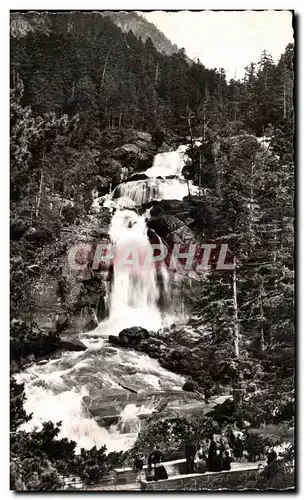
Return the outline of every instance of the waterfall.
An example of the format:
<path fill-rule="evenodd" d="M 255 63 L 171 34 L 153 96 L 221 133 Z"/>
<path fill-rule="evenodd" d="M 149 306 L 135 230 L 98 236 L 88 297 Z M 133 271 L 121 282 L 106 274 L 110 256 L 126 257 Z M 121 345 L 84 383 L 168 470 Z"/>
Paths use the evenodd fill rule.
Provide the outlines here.
<path fill-rule="evenodd" d="M 106 200 L 104 205 L 110 208 L 132 208 L 132 201 L 136 207 L 152 201 L 159 201 L 165 199 L 174 199 L 181 200 L 189 194 L 187 182 L 182 175 L 182 170 L 185 165 L 190 163 L 190 159 L 186 153 L 188 146 L 181 145 L 176 151 L 157 154 L 154 158 L 152 167 L 142 173 L 148 178 L 126 182 L 118 185 Z M 198 190 L 197 186 L 193 185 L 192 181 L 189 181 L 190 190 L 193 195 L 197 194 Z"/>
<path fill-rule="evenodd" d="M 109 236 L 115 251 L 113 267 L 113 280 L 108 296 L 109 317 L 94 330 L 79 336 L 87 346 L 86 352 L 64 352 L 59 359 L 53 359 L 42 365 L 36 363 L 17 376 L 17 381 L 24 382 L 27 400 L 25 406 L 26 411 L 33 414 L 33 418 L 21 427 L 25 430 L 40 428 L 45 421 L 62 422 L 60 436 L 77 441 L 77 449 L 106 445 L 108 451 L 129 449 L 133 445 L 139 429 L 140 415 L 153 412 L 153 398 L 148 396 L 157 393 L 166 398 L 169 393 L 186 395 L 181 389 L 184 383 L 184 377 L 167 371 L 157 361 L 142 353 L 127 349 L 120 349 L 107 343 L 108 335 L 118 335 L 122 329 L 132 326 L 140 326 L 154 331 L 177 320 L 170 308 L 174 302 L 169 273 L 164 264 L 144 266 L 146 255 L 152 251 L 147 232 L 146 219 L 148 214 L 138 215 L 134 205 L 140 205 L 154 199 L 181 199 L 188 194 L 188 188 L 180 173 L 187 159 L 185 154 L 186 146 L 181 146 L 176 152 L 157 154 L 152 167 L 145 172 L 148 179 L 128 182 L 120 185 L 104 200 L 104 205 L 115 209 L 109 231 Z M 104 417 L 117 417 L 118 423 L 107 428 L 103 427 Z M 137 265 L 129 264 L 130 249 L 137 253 Z M 131 392 L 121 387 L 133 387 L 134 400 L 130 401 Z M 161 298 L 165 298 L 162 311 L 158 306 Z M 121 266 L 121 258 L 128 262 Z"/>
<path fill-rule="evenodd" d="M 145 259 L 153 251 L 147 233 L 147 228 L 144 214 L 140 217 L 136 212 L 129 210 L 117 210 L 112 219 L 109 235 L 115 251 L 114 268 L 114 276 L 110 301 L 110 313 L 109 322 L 115 325 L 115 334 L 120 329 L 130 326 L 140 326 L 156 330 L 166 325 L 166 319 L 162 317 L 157 305 L 159 297 L 159 289 L 157 281 L 157 268 L 153 265 L 145 266 Z M 168 280 L 168 271 L 164 265 L 160 265 L 160 273 L 166 285 Z M 133 258 L 130 264 L 122 264 L 129 256 Z"/>
<path fill-rule="evenodd" d="M 171 152 L 161 153 L 157 154 L 154 158 L 152 167 L 146 170 L 145 173 L 148 177 L 159 177 L 157 176 L 165 177 L 173 175 L 180 177 L 185 164 L 190 163 L 190 159 L 186 152 L 188 146 L 182 145 L 175 151 Z"/>

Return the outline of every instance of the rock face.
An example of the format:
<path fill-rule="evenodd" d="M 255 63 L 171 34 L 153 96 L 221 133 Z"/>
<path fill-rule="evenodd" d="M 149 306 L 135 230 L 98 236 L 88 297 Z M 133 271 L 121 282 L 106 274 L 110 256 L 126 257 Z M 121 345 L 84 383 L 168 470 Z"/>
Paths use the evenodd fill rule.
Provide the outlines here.
<path fill-rule="evenodd" d="M 134 173 L 136 174 L 132 174 L 130 178 L 127 180 L 130 181 L 144 180 L 148 179 L 148 176 L 144 173 Z"/>
<path fill-rule="evenodd" d="M 136 326 L 128 328 L 121 331 L 117 337 L 110 335 L 108 341 L 114 345 L 118 345 L 122 347 L 135 347 L 139 345 L 142 341 L 149 338 L 149 332 L 145 329 L 141 327 Z"/>
<path fill-rule="evenodd" d="M 123 158 L 127 156 L 131 156 L 135 155 L 135 156 L 139 154 L 140 150 L 141 149 L 137 146 L 133 144 L 126 144 L 122 146 L 117 148 L 114 150 L 113 155 L 117 157 L 118 158 Z"/>
<path fill-rule="evenodd" d="M 158 153 L 163 153 L 170 152 L 172 150 L 170 146 L 165 142 L 163 142 L 161 146 L 158 149 Z"/>
<path fill-rule="evenodd" d="M 152 165 L 154 155 L 157 153 L 157 149 L 153 143 L 151 143 L 151 135 L 145 132 L 127 131 L 125 135 L 125 139 L 130 141 L 115 149 L 112 154 L 116 161 L 119 160 L 119 161 L 123 167 L 128 169 L 129 174 L 135 171 L 144 171 Z"/>
<path fill-rule="evenodd" d="M 88 264 L 85 269 L 77 270 L 71 268 L 68 258 L 69 252 L 82 244 L 95 246 L 108 232 L 109 216 L 106 212 L 86 217 L 78 226 L 62 229 L 58 239 L 45 246 L 35 254 L 38 267 L 33 276 L 30 292 L 32 302 L 35 306 L 34 319 L 39 328 L 47 332 L 68 333 L 74 335 L 95 328 L 106 315 L 106 306 L 105 301 L 107 276 L 91 269 L 90 262 L 93 256 L 89 253 L 83 261 Z M 78 261 L 78 253 L 76 259 Z"/>
<path fill-rule="evenodd" d="M 75 339 L 69 338 L 62 338 L 57 342 L 58 349 L 61 349 L 67 351 L 85 351 L 87 348 L 83 342 L 76 338 Z"/>
<path fill-rule="evenodd" d="M 149 219 L 147 224 L 149 229 L 152 229 L 162 238 L 169 244 L 186 243 L 191 243 L 195 241 L 195 236 L 194 231 L 189 228 L 188 225 L 175 215 L 162 215 L 158 217 L 152 217 Z"/>
<path fill-rule="evenodd" d="M 195 388 L 195 385 L 193 381 L 189 379 L 189 380 L 186 381 L 182 388 L 182 390 L 189 392 L 194 392 Z"/>

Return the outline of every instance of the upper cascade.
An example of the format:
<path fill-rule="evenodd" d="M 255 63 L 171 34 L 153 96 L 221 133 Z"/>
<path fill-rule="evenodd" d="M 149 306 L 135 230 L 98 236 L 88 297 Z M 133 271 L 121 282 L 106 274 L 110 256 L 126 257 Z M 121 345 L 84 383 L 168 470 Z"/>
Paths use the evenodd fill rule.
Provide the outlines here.
<path fill-rule="evenodd" d="M 189 145 L 180 145 L 176 151 L 157 154 L 154 158 L 153 165 L 143 173 L 147 178 L 136 180 L 132 180 L 118 185 L 107 198 L 103 204 L 109 208 L 122 208 L 122 205 L 127 208 L 131 208 L 130 202 L 137 206 L 142 205 L 151 201 L 157 201 L 167 199 L 175 199 L 180 200 L 189 195 L 189 191 L 195 195 L 198 189 L 190 180 L 188 184 L 182 175 L 182 170 L 185 165 L 192 163 L 189 157 L 186 153 Z M 126 206 L 125 205 L 125 200 L 129 200 Z"/>
<path fill-rule="evenodd" d="M 152 167 L 146 170 L 145 173 L 148 177 L 159 177 L 157 176 L 165 177 L 173 175 L 180 177 L 183 169 L 184 165 L 190 163 L 191 161 L 189 157 L 186 153 L 188 146 L 186 145 L 180 145 L 177 150 L 172 152 L 160 153 L 155 156 Z"/>

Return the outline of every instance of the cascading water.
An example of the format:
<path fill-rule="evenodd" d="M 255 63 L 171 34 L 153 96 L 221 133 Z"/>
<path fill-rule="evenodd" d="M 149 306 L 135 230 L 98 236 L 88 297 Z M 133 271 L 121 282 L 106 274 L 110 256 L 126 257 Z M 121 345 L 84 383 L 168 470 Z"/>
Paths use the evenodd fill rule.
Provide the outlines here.
<path fill-rule="evenodd" d="M 158 267 L 144 266 L 142 261 L 152 248 L 147 234 L 146 217 L 131 209 L 132 201 L 139 204 L 149 201 L 151 197 L 142 181 L 133 181 L 120 186 L 120 192 L 125 198 L 116 199 L 111 195 L 112 206 L 117 209 L 112 218 L 109 235 L 115 250 L 115 255 L 127 260 L 130 249 L 134 248 L 138 256 L 138 266 L 128 264 L 121 266 L 115 257 L 113 268 L 113 281 L 110 292 L 109 303 L 109 317 L 93 331 L 79 336 L 88 348 L 84 353 L 65 353 L 58 359 L 54 359 L 43 365 L 35 364 L 17 376 L 18 382 L 24 382 L 27 399 L 25 406 L 26 411 L 33 414 L 32 420 L 22 426 L 26 431 L 41 426 L 43 421 L 51 420 L 55 422 L 62 421 L 61 435 L 77 442 L 78 449 L 106 445 L 108 451 L 128 449 L 133 444 L 140 427 L 140 415 L 152 413 L 154 403 L 152 395 L 182 393 L 183 377 L 174 374 L 162 368 L 156 360 L 136 351 L 120 349 L 108 344 L 107 339 L 109 335 L 118 335 L 123 328 L 134 326 L 141 326 L 151 330 L 156 330 L 170 323 L 174 319 L 169 311 L 160 311 L 158 304 L 160 293 L 169 294 L 170 277 L 164 265 Z M 145 172 L 151 184 L 158 185 L 158 196 L 177 199 L 188 194 L 188 190 L 184 190 L 185 181 L 180 178 L 182 168 L 185 163 L 184 147 L 180 147 L 177 152 L 167 153 L 156 156 L 152 167 Z M 161 180 L 154 177 L 159 175 L 165 176 L 174 175 L 178 178 Z M 118 420 L 106 428 L 104 424 L 107 419 Z M 128 210 L 121 209 L 126 205 L 121 200 L 127 200 Z M 178 194 L 173 187 L 178 187 Z M 130 393 L 127 388 L 133 388 Z M 105 205 L 110 202 L 107 198 Z"/>
<path fill-rule="evenodd" d="M 146 170 L 143 174 L 146 178 L 123 183 L 117 186 L 106 201 L 104 206 L 121 208 L 120 200 L 122 199 L 126 203 L 125 208 L 130 207 L 130 201 L 139 206 L 154 200 L 157 201 L 165 199 L 174 199 L 181 200 L 189 194 L 189 188 L 193 195 L 197 193 L 198 188 L 189 180 L 189 187 L 182 175 L 182 170 L 185 165 L 190 163 L 190 159 L 186 152 L 188 146 L 181 145 L 175 152 L 158 153 L 154 158 L 152 167 Z"/>
<path fill-rule="evenodd" d="M 190 162 L 190 158 L 186 153 L 188 146 L 180 145 L 176 151 L 172 152 L 160 153 L 155 156 L 152 167 L 146 170 L 145 173 L 148 177 L 155 178 L 159 176 L 164 177 L 175 175 L 179 177 L 181 176 L 184 165 Z"/>
<path fill-rule="evenodd" d="M 114 280 L 111 294 L 110 315 L 110 321 L 123 327 L 134 326 L 140 326 L 152 329 L 159 329 L 163 324 L 160 312 L 157 306 L 157 302 L 159 295 L 155 266 L 145 266 L 144 261 L 150 250 L 151 246 L 147 234 L 147 229 L 144 216 L 138 216 L 137 213 L 129 210 L 118 211 L 114 214 L 109 232 L 110 238 L 115 249 L 114 270 Z M 133 257 L 130 264 L 124 263 L 129 256 Z"/>

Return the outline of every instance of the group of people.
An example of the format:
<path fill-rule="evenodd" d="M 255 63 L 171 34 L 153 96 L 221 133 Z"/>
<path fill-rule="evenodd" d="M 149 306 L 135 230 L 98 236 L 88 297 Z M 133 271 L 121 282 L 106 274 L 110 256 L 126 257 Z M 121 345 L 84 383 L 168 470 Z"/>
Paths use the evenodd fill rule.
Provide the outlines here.
<path fill-rule="evenodd" d="M 207 471 L 214 471 L 230 470 L 232 460 L 238 461 L 242 459 L 244 447 L 242 440 L 238 437 L 236 437 L 232 431 L 225 435 L 223 434 L 217 442 L 212 434 L 209 438 L 204 438 L 198 446 L 190 441 L 186 442 L 185 447 L 186 469 L 185 474 L 198 473 L 203 473 Z M 166 470 L 163 464 L 164 458 L 163 454 L 157 445 L 148 458 L 148 466 L 146 472 L 146 479 L 150 481 L 153 480 L 167 479 L 168 477 Z M 142 474 L 144 463 L 144 458 L 138 458 L 134 461 L 134 465 L 138 472 L 138 479 L 142 478 Z"/>
<path fill-rule="evenodd" d="M 187 443 L 185 447 L 186 465 L 186 473 L 188 474 L 197 472 L 199 473 L 203 473 L 207 471 L 218 472 L 224 470 L 230 470 L 232 460 L 231 451 L 231 447 L 228 442 L 223 436 L 217 443 L 212 435 L 211 438 L 207 438 L 203 439 L 202 443 L 198 446 L 190 442 Z M 234 457 L 236 458 L 235 452 L 239 457 L 240 452 L 235 449 Z"/>
<path fill-rule="evenodd" d="M 164 479 L 168 479 L 168 475 L 165 468 L 162 464 L 163 460 L 164 460 L 164 456 L 159 447 L 160 446 L 156 446 L 154 450 L 150 454 L 148 458 L 148 467 L 146 471 L 146 480 L 148 481 Z M 137 470 L 137 480 L 140 480 L 142 476 L 142 472 L 144 464 L 144 458 L 137 457 L 134 462 L 134 465 Z"/>

